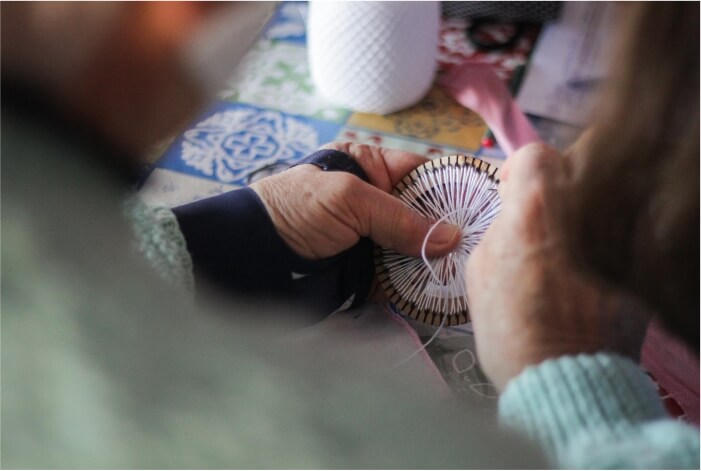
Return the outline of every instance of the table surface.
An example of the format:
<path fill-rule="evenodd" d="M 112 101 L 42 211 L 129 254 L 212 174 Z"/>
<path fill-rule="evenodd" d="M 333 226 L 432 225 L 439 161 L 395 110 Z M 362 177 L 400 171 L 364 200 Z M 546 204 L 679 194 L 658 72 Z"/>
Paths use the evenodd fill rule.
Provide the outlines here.
<path fill-rule="evenodd" d="M 213 105 L 180 135 L 164 143 L 155 150 L 155 167 L 139 193 L 147 204 L 174 206 L 244 186 L 253 178 L 295 162 L 327 142 L 341 140 L 407 150 L 432 158 L 453 154 L 478 154 L 498 165 L 504 157 L 499 149 L 481 149 L 481 139 L 487 129 L 479 115 L 455 102 L 435 85 L 423 100 L 411 108 L 385 116 L 359 113 L 334 105 L 316 93 L 309 73 L 306 44 L 306 22 L 307 6 L 305 2 L 285 2 L 280 5 L 261 36 Z M 537 36 L 537 27 L 530 30 L 507 52 L 478 52 L 466 39 L 467 20 L 446 18 L 442 23 L 438 67 L 439 74 L 466 60 L 489 63 L 506 82 L 516 67 L 525 63 Z M 500 35 L 499 27 L 492 34 Z"/>
<path fill-rule="evenodd" d="M 286 167 L 307 155 L 326 142 L 341 140 L 407 150 L 432 158 L 453 154 L 476 154 L 499 165 L 504 157 L 498 149 L 481 149 L 481 139 L 487 127 L 478 115 L 455 102 L 435 85 L 421 102 L 409 109 L 384 116 L 359 113 L 334 105 L 316 93 L 309 73 L 306 45 L 306 2 L 285 2 L 280 5 L 259 39 L 213 105 L 181 134 L 158 147 L 154 168 L 140 190 L 140 196 L 149 205 L 175 206 L 242 187 L 254 179 Z M 455 328 L 444 328 L 439 337 L 429 346 L 428 351 L 451 388 L 462 396 L 492 407 L 497 394 L 477 365 L 470 324 Z M 445 18 L 442 23 L 438 69 L 440 73 L 467 60 L 489 63 L 502 78 L 508 81 L 513 70 L 526 62 L 537 36 L 537 28 L 530 30 L 507 52 L 481 53 L 469 44 L 465 35 L 467 20 Z M 435 328 L 409 321 L 423 339 L 429 339 Z M 496 27 L 493 34 L 498 36 L 501 32 Z"/>

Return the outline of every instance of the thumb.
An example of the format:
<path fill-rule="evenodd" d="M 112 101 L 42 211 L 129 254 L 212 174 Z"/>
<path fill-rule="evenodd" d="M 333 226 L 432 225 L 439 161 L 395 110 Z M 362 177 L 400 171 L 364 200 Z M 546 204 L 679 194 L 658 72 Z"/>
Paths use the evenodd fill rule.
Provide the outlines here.
<path fill-rule="evenodd" d="M 362 210 L 366 217 L 366 223 L 367 233 L 362 235 L 368 236 L 379 245 L 413 257 L 421 257 L 422 245 L 434 222 L 425 218 L 395 197 L 374 187 L 369 191 L 364 192 L 364 198 L 359 202 L 365 206 Z M 456 247 L 460 239 L 460 231 L 458 227 L 450 224 L 442 223 L 432 230 L 426 246 L 426 255 L 432 257 L 443 256 Z"/>

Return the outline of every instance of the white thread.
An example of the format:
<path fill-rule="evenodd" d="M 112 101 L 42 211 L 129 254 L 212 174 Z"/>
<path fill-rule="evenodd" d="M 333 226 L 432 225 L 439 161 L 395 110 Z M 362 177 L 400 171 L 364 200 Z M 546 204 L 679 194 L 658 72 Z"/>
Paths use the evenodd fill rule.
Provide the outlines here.
<path fill-rule="evenodd" d="M 437 275 L 431 266 L 427 258 L 426 253 L 426 249 L 428 241 L 431 235 L 436 228 L 446 219 L 450 216 L 461 210 L 456 210 L 442 217 L 431 226 L 424 239 L 422 244 L 421 253 L 422 258 L 426 266 L 429 270 L 432 275 L 438 282 L 438 283 L 442 283 L 441 279 Z"/>
<path fill-rule="evenodd" d="M 383 248 L 381 259 L 393 287 L 403 299 L 412 303 L 415 308 L 441 315 L 442 319 L 434 334 L 420 348 L 398 363 L 393 368 L 399 367 L 423 351 L 435 340 L 450 316 L 469 311 L 466 293 L 465 269 L 469 255 L 479 242 L 499 210 L 500 202 L 493 177 L 471 165 L 443 165 L 418 173 L 418 179 L 412 178 L 400 192 L 399 199 L 425 217 L 435 220 L 423 240 L 420 259 L 410 257 Z M 443 257 L 429 259 L 426 254 L 427 244 L 434 230 L 445 221 L 458 226 L 461 233 L 460 243 L 451 253 Z"/>
<path fill-rule="evenodd" d="M 500 205 L 495 183 L 487 172 L 481 171 L 471 165 L 444 165 L 422 173 L 402 190 L 399 199 L 425 217 L 439 221 L 431 227 L 422 246 L 422 258 L 412 258 L 391 250 L 382 249 L 381 262 L 387 270 L 390 283 L 402 298 L 412 303 L 417 309 L 449 316 L 467 312 L 465 266 L 469 256 L 498 212 Z M 449 256 L 427 259 L 425 252 L 429 237 L 438 224 L 445 221 L 458 226 L 462 232 L 461 242 Z"/>
<path fill-rule="evenodd" d="M 425 252 L 428 241 L 435 228 L 439 225 L 447 218 L 453 214 L 449 213 L 441 218 L 432 225 L 425 237 L 422 244 L 421 254 L 423 260 L 430 272 L 439 283 L 441 282 L 440 278 L 436 275 L 427 258 Z M 428 341 L 424 343 L 421 347 L 396 365 L 395 368 L 398 367 L 407 362 L 416 355 L 427 348 L 427 347 L 437 336 L 441 330 L 448 316 L 444 314 L 441 322 L 435 332 Z"/>
<path fill-rule="evenodd" d="M 430 343 L 437 337 L 443 326 L 448 316 L 443 316 L 441 323 L 433 334 L 428 341 L 423 344 L 420 348 L 398 363 L 393 367 L 396 368 L 408 362 L 412 358 L 421 352 L 425 350 Z"/>

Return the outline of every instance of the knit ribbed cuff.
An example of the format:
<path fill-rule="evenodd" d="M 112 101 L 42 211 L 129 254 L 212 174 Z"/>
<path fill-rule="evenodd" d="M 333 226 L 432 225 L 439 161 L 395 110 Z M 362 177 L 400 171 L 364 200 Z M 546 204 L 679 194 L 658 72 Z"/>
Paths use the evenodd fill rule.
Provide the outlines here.
<path fill-rule="evenodd" d="M 631 360 L 613 354 L 600 353 L 591 355 L 568 356 L 546 361 L 538 365 L 526 369 L 508 384 L 499 401 L 499 416 L 503 424 L 523 431 L 543 446 L 553 457 L 567 446 L 572 438 L 587 431 L 610 432 L 612 437 L 623 436 L 636 424 L 666 416 L 664 408 L 651 379 Z"/>

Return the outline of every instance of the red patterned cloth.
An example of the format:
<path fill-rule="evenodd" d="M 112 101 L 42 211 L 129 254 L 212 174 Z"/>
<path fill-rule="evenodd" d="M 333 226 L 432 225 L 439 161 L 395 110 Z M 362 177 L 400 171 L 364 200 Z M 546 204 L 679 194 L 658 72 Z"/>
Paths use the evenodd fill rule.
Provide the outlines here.
<path fill-rule="evenodd" d="M 446 72 L 454 66 L 469 62 L 475 62 L 491 65 L 494 71 L 505 81 L 509 80 L 513 71 L 517 66 L 526 64 L 539 32 L 539 26 L 528 26 L 521 37 L 510 49 L 488 52 L 478 51 L 467 38 L 466 30 L 470 23 L 467 19 L 445 18 L 442 23 L 439 47 L 439 72 Z M 504 41 L 508 26 L 500 25 L 495 25 L 483 28 L 484 34 L 499 42 Z"/>

